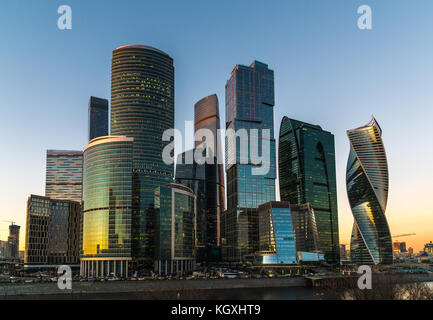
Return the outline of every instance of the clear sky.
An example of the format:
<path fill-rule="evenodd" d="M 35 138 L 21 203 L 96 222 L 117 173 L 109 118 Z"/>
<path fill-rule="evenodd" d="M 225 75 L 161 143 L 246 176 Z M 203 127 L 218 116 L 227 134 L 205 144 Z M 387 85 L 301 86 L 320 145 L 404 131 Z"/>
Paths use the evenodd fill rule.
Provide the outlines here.
<path fill-rule="evenodd" d="M 117 46 L 134 43 L 151 45 L 169 53 L 174 59 L 176 73 L 175 102 L 176 127 L 183 130 L 185 120 L 193 120 L 193 104 L 204 96 L 218 93 L 222 122 L 225 120 L 225 84 L 235 64 L 249 64 L 255 59 L 267 63 L 275 72 L 275 129 L 277 133 L 283 115 L 321 126 L 335 134 L 340 232 L 340 243 L 349 243 L 353 219 L 348 203 L 345 186 L 345 170 L 349 147 L 345 131 L 366 124 L 373 113 L 381 125 L 389 163 L 390 187 L 387 215 L 392 235 L 417 232 L 416 236 L 400 238 L 417 251 L 422 249 L 423 244 L 433 239 L 433 205 L 431 199 L 432 169 L 433 64 L 433 2 L 429 0 L 408 1 L 398 0 L 306 0 L 258 1 L 254 0 L 172 1 L 45 0 L 41 1 L 5 1 L 0 11 L 0 127 L 2 155 L 0 159 L 0 239 L 6 239 L 8 223 L 2 220 L 13 220 L 22 227 L 20 248 L 24 248 L 24 230 L 27 197 L 31 194 L 44 194 L 46 149 L 82 149 L 87 141 L 87 104 L 91 95 L 110 99 L 110 73 L 111 53 Z M 72 30 L 60 31 L 57 27 L 57 7 L 66 3 L 72 7 Z M 373 30 L 360 30 L 357 26 L 357 8 L 364 3 L 372 8 Z"/>

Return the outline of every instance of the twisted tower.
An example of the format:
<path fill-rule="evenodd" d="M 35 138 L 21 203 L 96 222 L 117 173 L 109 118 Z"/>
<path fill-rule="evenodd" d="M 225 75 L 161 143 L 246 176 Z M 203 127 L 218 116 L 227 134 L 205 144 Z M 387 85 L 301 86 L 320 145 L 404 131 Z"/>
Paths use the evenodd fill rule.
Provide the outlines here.
<path fill-rule="evenodd" d="M 351 261 L 358 264 L 392 264 L 393 258 L 392 240 L 385 213 L 387 203 L 389 182 L 387 160 L 382 138 L 382 131 L 374 116 L 367 125 L 347 131 L 351 147 L 346 172 L 346 183 L 348 196 L 353 215 L 355 219 L 351 239 Z"/>

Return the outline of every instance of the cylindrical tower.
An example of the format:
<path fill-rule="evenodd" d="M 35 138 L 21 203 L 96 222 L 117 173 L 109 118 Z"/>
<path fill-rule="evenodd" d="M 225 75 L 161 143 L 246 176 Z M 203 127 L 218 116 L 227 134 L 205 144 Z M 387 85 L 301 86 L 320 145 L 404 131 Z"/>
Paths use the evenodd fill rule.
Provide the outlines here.
<path fill-rule="evenodd" d="M 117 276 L 128 276 L 129 263 L 132 257 L 131 250 L 132 185 L 132 160 L 133 138 L 122 136 L 106 136 L 92 139 L 84 150 L 83 191 L 83 250 L 81 258 L 81 274 L 88 276 L 108 276 L 113 274 Z"/>
<path fill-rule="evenodd" d="M 132 246 L 134 261 L 138 262 L 137 268 L 143 266 L 142 262 L 151 262 L 154 255 L 154 215 L 153 211 L 154 191 L 156 187 L 172 182 L 174 170 L 173 165 L 166 165 L 162 158 L 162 152 L 167 143 L 161 140 L 165 130 L 174 128 L 174 69 L 172 57 L 159 50 L 145 45 L 126 45 L 113 50 L 111 89 L 111 135 L 123 135 L 134 138 L 133 149 L 133 205 Z"/>
<path fill-rule="evenodd" d="M 351 244 L 351 261 L 358 264 L 393 264 L 393 252 L 391 235 L 385 214 L 388 195 L 388 186 L 389 182 L 387 160 L 382 138 L 382 131 L 374 116 L 371 122 L 362 127 L 347 131 L 351 147 L 346 170 L 346 183 L 348 196 L 353 215 L 355 220 L 352 233 Z"/>

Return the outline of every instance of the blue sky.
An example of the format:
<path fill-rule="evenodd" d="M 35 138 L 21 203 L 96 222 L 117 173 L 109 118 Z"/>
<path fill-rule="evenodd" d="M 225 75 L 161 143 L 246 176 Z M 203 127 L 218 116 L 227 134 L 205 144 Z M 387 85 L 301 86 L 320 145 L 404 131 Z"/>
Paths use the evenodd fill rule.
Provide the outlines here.
<path fill-rule="evenodd" d="M 111 51 L 121 44 L 139 43 L 155 46 L 173 56 L 176 71 L 175 104 L 176 127 L 183 130 L 185 120 L 193 120 L 193 104 L 204 96 L 217 92 L 220 102 L 220 111 L 224 122 L 225 84 L 235 64 L 249 64 L 255 59 L 267 63 L 275 72 L 275 128 L 277 132 L 283 115 L 322 126 L 335 134 L 341 242 L 348 243 L 353 220 L 345 192 L 345 169 L 349 147 L 345 131 L 366 124 L 373 113 L 383 128 L 390 173 L 390 193 L 387 214 L 392 234 L 416 232 L 418 236 L 404 239 L 417 250 L 421 249 L 421 244 L 433 239 L 431 232 L 433 204 L 429 200 L 432 175 L 431 127 L 433 92 L 431 85 L 433 81 L 433 1 L 377 0 L 351 1 L 347 0 L 245 1 L 113 1 L 46 0 L 42 1 L 11 1 L 3 3 L 0 12 L 0 93 L 2 152 L 0 159 L 0 220 L 13 220 L 25 226 L 26 200 L 29 194 L 44 194 L 46 149 L 82 149 L 87 141 L 87 105 L 90 95 L 109 98 Z M 73 30 L 61 31 L 57 28 L 57 7 L 66 3 L 72 7 Z M 360 30 L 357 26 L 357 8 L 364 4 L 372 6 L 373 30 Z M 0 222 L 0 239 L 5 239 L 7 223 Z"/>

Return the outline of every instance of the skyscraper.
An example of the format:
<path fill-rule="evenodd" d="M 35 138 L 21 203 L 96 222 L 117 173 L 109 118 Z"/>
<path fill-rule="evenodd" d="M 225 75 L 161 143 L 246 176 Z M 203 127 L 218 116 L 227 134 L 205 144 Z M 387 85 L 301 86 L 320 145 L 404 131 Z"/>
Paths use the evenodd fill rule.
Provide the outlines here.
<path fill-rule="evenodd" d="M 393 248 L 391 236 L 385 213 L 387 203 L 389 182 L 387 160 L 382 139 L 382 131 L 374 116 L 367 125 L 346 131 L 351 145 L 346 172 L 346 184 L 349 201 L 355 221 L 352 232 L 351 243 L 351 261 L 358 264 L 393 264 Z"/>
<path fill-rule="evenodd" d="M 19 257 L 19 242 L 20 226 L 16 225 L 13 222 L 9 227 L 9 234 L 8 238 L 10 254 L 10 258 L 14 259 L 18 259 Z"/>
<path fill-rule="evenodd" d="M 206 192 L 207 205 L 206 220 L 206 244 L 209 249 L 220 246 L 220 233 L 221 215 L 225 208 L 224 172 L 223 171 L 221 144 L 219 134 L 220 126 L 219 109 L 218 96 L 214 94 L 206 97 L 197 102 L 194 107 L 194 127 L 195 133 L 202 129 L 209 130 L 212 134 L 214 140 L 210 143 L 206 141 L 195 141 L 195 148 L 199 147 L 201 144 L 203 148 L 211 149 L 207 156 L 213 155 L 214 158 L 212 164 L 206 163 L 206 181 L 207 185 Z"/>
<path fill-rule="evenodd" d="M 89 137 L 89 141 L 95 138 L 102 136 L 108 136 L 108 100 L 91 96 L 88 107 L 88 113 Z"/>
<path fill-rule="evenodd" d="M 205 130 L 212 135 L 212 141 L 206 141 L 207 138 L 195 142 L 196 148 L 185 152 L 179 155 L 176 167 L 176 172 L 175 176 L 176 182 L 184 185 L 192 189 L 197 198 L 196 231 L 196 248 L 197 260 L 201 262 L 220 260 L 220 224 L 221 214 L 224 210 L 225 205 L 224 196 L 224 186 L 223 165 L 218 160 L 222 161 L 222 154 L 220 140 L 216 137 L 219 133 L 220 125 L 218 102 L 218 97 L 214 94 L 202 99 L 194 105 L 195 123 L 195 131 L 198 135 L 201 129 Z M 200 153 L 209 160 L 201 165 L 194 160 L 194 153 Z"/>
<path fill-rule="evenodd" d="M 121 136 L 107 136 L 94 139 L 84 148 L 83 220 L 83 251 L 81 257 L 81 275 L 105 276 L 112 273 L 118 276 L 127 276 L 132 258 L 131 243 L 132 197 L 132 162 L 133 138 Z"/>
<path fill-rule="evenodd" d="M 226 129 L 232 130 L 236 133 L 243 129 L 248 132 L 249 139 L 255 135 L 251 129 L 257 129 L 258 139 L 258 146 L 248 143 L 248 161 L 241 161 L 241 155 L 238 141 L 236 144 L 226 141 L 227 204 L 227 211 L 224 212 L 222 220 L 223 255 L 226 260 L 237 261 L 251 260 L 258 249 L 259 240 L 258 235 L 258 206 L 266 202 L 275 200 L 275 182 L 276 176 L 275 153 L 275 145 L 273 120 L 274 94 L 274 72 L 264 63 L 255 61 L 249 66 L 237 65 L 232 71 L 231 76 L 226 85 Z M 269 143 L 269 154 L 263 154 L 269 167 L 268 173 L 257 175 L 253 172 L 256 160 L 251 152 L 252 148 L 257 148 L 258 154 L 262 155 L 262 142 Z M 269 140 L 264 139 L 264 129 L 268 129 L 270 136 Z"/>
<path fill-rule="evenodd" d="M 339 252 L 338 215 L 336 185 L 335 155 L 334 136 L 329 132 L 325 131 L 319 126 L 283 117 L 280 128 L 278 153 L 280 194 L 281 201 L 288 201 L 292 204 L 299 204 L 310 203 L 314 210 L 320 242 L 320 247 L 325 256 L 326 261 L 337 264 L 340 260 Z"/>
<path fill-rule="evenodd" d="M 165 164 L 162 158 L 162 152 L 167 143 L 162 140 L 163 131 L 174 128 L 174 68 L 172 58 L 160 50 L 145 45 L 127 45 L 120 47 L 113 51 L 112 64 L 111 91 L 111 135 L 120 135 L 134 138 L 132 161 L 133 159 L 132 216 L 132 252 L 138 267 L 152 263 L 154 256 L 154 192 L 155 188 L 173 181 L 174 166 Z"/>
<path fill-rule="evenodd" d="M 171 183 L 155 189 L 155 228 L 156 232 L 155 261 L 154 268 L 157 273 L 176 273 L 180 271 L 193 271 L 195 266 L 195 252 L 194 241 L 195 223 L 194 225 L 196 209 L 195 196 L 191 189 L 179 184 Z"/>
<path fill-rule="evenodd" d="M 82 194 L 82 179 L 83 157 L 83 153 L 80 151 L 48 150 L 47 149 L 46 172 L 46 179 L 45 196 L 54 199 L 70 200 L 73 201 L 81 202 Z"/>

